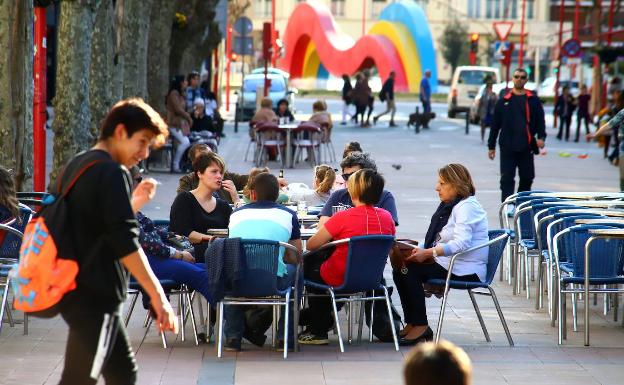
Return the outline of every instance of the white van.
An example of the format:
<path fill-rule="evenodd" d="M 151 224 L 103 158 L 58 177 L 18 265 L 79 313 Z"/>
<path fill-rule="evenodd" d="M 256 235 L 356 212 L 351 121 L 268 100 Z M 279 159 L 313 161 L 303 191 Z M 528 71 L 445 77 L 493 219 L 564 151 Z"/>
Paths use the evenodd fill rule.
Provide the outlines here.
<path fill-rule="evenodd" d="M 489 78 L 493 83 L 497 83 L 501 80 L 498 68 L 483 66 L 460 66 L 456 68 L 452 78 L 450 90 L 448 97 L 448 118 L 454 118 L 457 112 L 468 112 L 479 89 L 486 81 Z"/>

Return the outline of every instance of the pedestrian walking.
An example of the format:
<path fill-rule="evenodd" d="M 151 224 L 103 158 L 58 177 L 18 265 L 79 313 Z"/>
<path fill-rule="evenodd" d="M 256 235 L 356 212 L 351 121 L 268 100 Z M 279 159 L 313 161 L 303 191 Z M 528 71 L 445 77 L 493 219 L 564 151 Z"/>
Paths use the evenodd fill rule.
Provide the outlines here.
<path fill-rule="evenodd" d="M 351 114 L 349 114 L 349 107 L 352 103 L 353 93 L 353 89 L 349 75 L 343 73 L 342 77 L 343 81 L 342 96 L 343 103 L 342 110 L 342 118 L 341 125 L 347 125 L 347 116 Z"/>
<path fill-rule="evenodd" d="M 356 120 L 360 119 L 359 120 L 361 127 L 366 127 L 370 126 L 368 118 L 366 122 L 364 118 L 367 106 L 369 106 L 370 100 L 369 100 L 372 96 L 372 92 L 368 84 L 368 80 L 364 74 L 358 73 L 356 76 L 356 82 L 355 86 L 353 90 L 353 101 L 356 107 Z"/>
<path fill-rule="evenodd" d="M 530 191 L 535 174 L 534 163 L 534 154 L 539 154 L 539 149 L 544 147 L 544 143 L 546 136 L 544 114 L 541 102 L 535 94 L 524 88 L 528 77 L 526 70 L 520 68 L 514 71 L 513 78 L 514 87 L 498 100 L 495 107 L 493 120 L 488 141 L 488 156 L 491 161 L 495 159 L 497 138 L 500 146 L 500 184 L 502 201 L 514 193 L 516 168 L 518 169 L 519 179 L 518 191 Z"/>
<path fill-rule="evenodd" d="M 387 80 L 385 81 L 379 94 L 379 98 L 383 103 L 385 101 L 387 106 L 386 110 L 378 115 L 373 117 L 373 124 L 377 124 L 376 123 L 380 117 L 390 112 L 390 127 L 397 127 L 394 121 L 394 117 L 396 112 L 396 107 L 394 97 L 394 86 L 395 72 L 391 71 Z"/>
<path fill-rule="evenodd" d="M 622 136 L 624 135 L 624 109 L 622 109 L 604 124 L 594 133 L 587 134 L 587 139 L 591 139 L 605 135 Z M 624 192 L 624 141 L 619 141 L 619 160 L 620 186 L 620 190 Z"/>
<path fill-rule="evenodd" d="M 136 384 L 137 366 L 121 315 L 128 284 L 129 273 L 136 279 L 150 299 L 153 318 L 160 331 L 169 330 L 177 331 L 177 319 L 139 244 L 139 229 L 134 215 L 154 196 L 156 185 L 155 180 L 143 180 L 130 195 L 132 183 L 127 169 L 148 157 L 150 145 L 156 141 L 163 142 L 168 128 L 158 113 L 139 99 L 129 99 L 117 103 L 104 119 L 98 141 L 93 148 L 74 157 L 66 167 L 59 184 L 64 187 L 73 184 L 72 192 L 65 197 L 67 212 L 67 227 L 79 269 L 76 279 L 77 287 L 66 294 L 60 304 L 60 313 L 69 327 L 61 385 L 96 384 L 101 373 L 107 384 Z M 69 180 L 76 171 L 92 164 L 78 179 Z"/>
<path fill-rule="evenodd" d="M 429 80 L 431 76 L 431 72 L 428 68 L 424 74 L 424 76 L 421 81 L 420 86 L 419 96 L 423 107 L 423 113 L 428 114 L 431 112 L 431 88 Z M 423 128 L 428 128 L 428 125 L 424 125 Z"/>
<path fill-rule="evenodd" d="M 562 90 L 562 95 L 558 99 L 555 108 L 554 112 L 560 118 L 559 131 L 557 137 L 558 140 L 561 140 L 565 132 L 565 140 L 568 141 L 569 140 L 571 121 L 573 114 L 573 112 L 576 107 L 575 103 L 574 98 L 570 93 L 569 86 L 565 85 Z"/>
<path fill-rule="evenodd" d="M 581 124 L 584 120 L 586 134 L 590 134 L 590 130 L 589 126 L 591 121 L 591 117 L 589 111 L 589 106 L 591 99 L 591 97 L 585 84 L 581 84 L 580 93 L 577 99 L 577 125 L 575 137 L 575 142 L 579 142 Z"/>
<path fill-rule="evenodd" d="M 490 81 L 488 81 L 482 95 L 479 100 L 478 105 L 477 114 L 479 117 L 479 121 L 481 129 L 481 141 L 484 142 L 485 130 L 486 128 L 491 126 L 493 117 L 494 111 L 495 106 L 498 99 L 497 95 L 493 91 L 493 83 Z"/>

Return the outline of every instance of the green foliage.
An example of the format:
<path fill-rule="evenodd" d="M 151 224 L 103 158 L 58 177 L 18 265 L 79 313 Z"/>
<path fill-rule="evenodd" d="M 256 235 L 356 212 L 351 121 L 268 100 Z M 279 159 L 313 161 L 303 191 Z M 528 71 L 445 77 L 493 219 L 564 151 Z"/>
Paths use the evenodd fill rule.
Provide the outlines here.
<path fill-rule="evenodd" d="M 467 52 L 469 37 L 468 30 L 465 24 L 461 23 L 459 20 L 455 20 L 447 24 L 438 42 L 440 47 L 441 52 L 444 59 L 451 67 L 453 72 L 460 63 L 467 61 Z"/>

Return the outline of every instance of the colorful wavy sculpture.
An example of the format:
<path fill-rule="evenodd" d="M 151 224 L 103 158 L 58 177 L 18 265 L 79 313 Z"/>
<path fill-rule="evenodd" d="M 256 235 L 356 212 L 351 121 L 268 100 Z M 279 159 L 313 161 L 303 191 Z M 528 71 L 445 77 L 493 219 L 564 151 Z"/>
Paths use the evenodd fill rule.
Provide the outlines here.
<path fill-rule="evenodd" d="M 347 74 L 351 75 L 365 68 L 377 67 L 380 78 L 386 79 L 391 71 L 396 71 L 395 87 L 397 91 L 418 92 L 423 73 L 428 68 L 432 74 L 430 81 L 433 91 L 437 88 L 437 69 L 432 38 L 427 19 L 422 8 L 413 2 L 400 0 L 385 7 L 380 16 L 380 20 L 374 24 L 366 35 L 355 41 L 339 29 L 326 5 L 314 2 L 303 2 L 296 7 L 289 20 L 284 36 L 286 51 L 285 57 L 279 61 L 279 67 L 289 72 L 292 78 L 327 78 L 330 73 L 336 76 Z"/>

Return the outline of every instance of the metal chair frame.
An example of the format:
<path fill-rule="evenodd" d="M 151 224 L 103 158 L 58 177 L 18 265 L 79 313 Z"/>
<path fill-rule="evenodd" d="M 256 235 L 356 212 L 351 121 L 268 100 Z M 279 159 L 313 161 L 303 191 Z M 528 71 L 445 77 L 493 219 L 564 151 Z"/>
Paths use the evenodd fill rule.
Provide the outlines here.
<path fill-rule="evenodd" d="M 5 271 L 0 277 L 0 278 L 4 278 L 4 282 L 0 282 L 0 288 L 2 288 L 2 295 L 0 305 L 0 331 L 1 333 L 3 319 L 5 310 L 6 309 L 8 319 L 11 327 L 14 327 L 15 324 L 8 301 L 8 296 L 11 279 L 9 272 Z M 23 234 L 21 231 L 17 230 L 12 227 L 5 224 L 0 224 L 0 231 L 4 231 L 12 234 L 23 239 Z M 7 267 L 12 266 L 18 261 L 11 258 L 0 258 L 0 267 Z M 27 324 L 27 320 L 25 317 L 24 326 L 24 334 L 28 334 Z M 6 264 L 8 266 L 2 266 Z"/>
<path fill-rule="evenodd" d="M 263 124 L 265 125 L 256 126 L 255 130 L 257 146 L 258 150 L 255 159 L 256 166 L 258 167 L 262 164 L 267 164 L 268 160 L 268 155 L 265 149 L 274 147 L 277 149 L 277 153 L 283 168 L 286 163 L 285 151 L 281 149 L 286 147 L 286 130 L 280 128 L 276 125 L 272 124 Z M 276 134 L 278 138 L 266 138 L 265 136 L 272 133 Z M 263 158 L 265 159 L 264 163 L 262 163 Z"/>
<path fill-rule="evenodd" d="M 284 297 L 278 295 L 265 297 L 243 297 L 225 296 L 222 300 L 217 303 L 217 331 L 216 335 L 217 347 L 217 357 L 222 358 L 223 331 L 224 309 L 225 305 L 237 306 L 244 305 L 272 305 L 274 310 L 273 331 L 273 346 L 276 346 L 276 310 L 278 306 L 285 306 L 284 325 L 284 333 L 283 358 L 286 359 L 288 355 L 288 341 L 289 311 L 290 303 L 293 302 L 293 321 L 295 332 L 297 331 L 299 319 L 299 307 L 298 292 L 299 278 L 302 262 L 301 252 L 295 247 L 289 243 L 279 242 L 279 246 L 286 249 L 284 255 L 289 250 L 295 253 L 297 259 L 295 280 L 293 288 L 286 290 Z M 297 336 L 294 334 L 294 350 L 298 351 L 298 345 Z M 276 256 L 269 256 L 268 257 L 273 258 Z M 294 294 L 291 298 L 291 292 Z"/>

